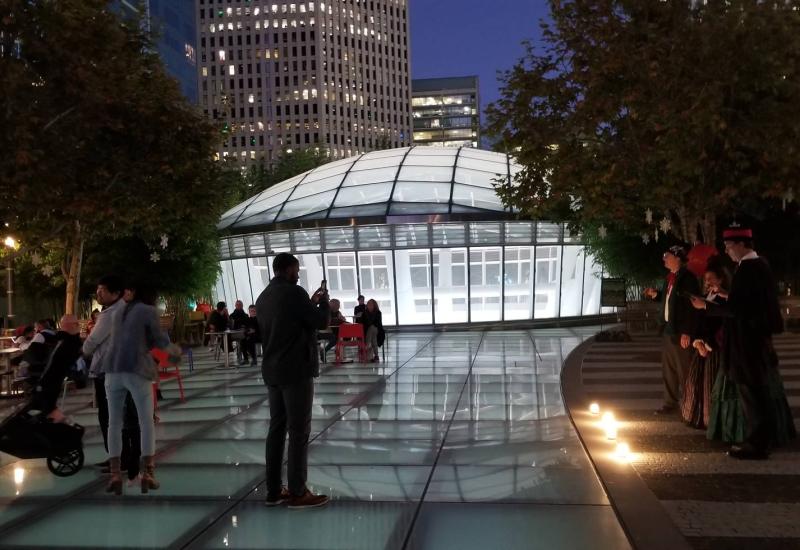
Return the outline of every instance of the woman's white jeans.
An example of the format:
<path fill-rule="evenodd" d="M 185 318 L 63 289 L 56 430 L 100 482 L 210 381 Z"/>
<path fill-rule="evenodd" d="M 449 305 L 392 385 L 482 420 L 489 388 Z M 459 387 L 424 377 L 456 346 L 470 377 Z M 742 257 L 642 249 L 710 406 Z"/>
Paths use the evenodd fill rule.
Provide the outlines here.
<path fill-rule="evenodd" d="M 126 393 L 130 392 L 137 410 L 141 437 L 141 456 L 153 456 L 155 449 L 154 421 L 153 416 L 154 411 L 152 381 L 140 375 L 133 373 L 105 373 L 105 384 L 109 414 L 108 445 L 110 457 L 120 457 L 122 452 L 122 431 Z"/>
<path fill-rule="evenodd" d="M 377 326 L 372 325 L 368 327 L 365 337 L 367 349 L 370 355 L 368 359 L 378 356 L 378 330 Z"/>

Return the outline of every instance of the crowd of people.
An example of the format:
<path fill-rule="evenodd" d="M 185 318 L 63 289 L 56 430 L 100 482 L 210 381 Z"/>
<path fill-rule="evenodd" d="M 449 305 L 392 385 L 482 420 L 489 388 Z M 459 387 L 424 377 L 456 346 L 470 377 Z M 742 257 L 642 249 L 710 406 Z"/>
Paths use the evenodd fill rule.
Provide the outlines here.
<path fill-rule="evenodd" d="M 654 412 L 660 416 L 678 411 L 689 426 L 706 430 L 708 438 L 730 443 L 729 456 L 739 459 L 767 459 L 772 447 L 782 445 L 797 434 L 784 390 L 772 338 L 784 329 L 778 298 L 777 285 L 767 261 L 755 252 L 752 229 L 735 226 L 723 231 L 726 258 L 718 255 L 708 259 L 701 283 L 687 267 L 688 253 L 684 246 L 672 246 L 663 255 L 664 265 L 669 272 L 661 290 L 650 288 L 645 290 L 645 297 L 661 302 L 663 337 L 662 342 L 663 406 Z"/>

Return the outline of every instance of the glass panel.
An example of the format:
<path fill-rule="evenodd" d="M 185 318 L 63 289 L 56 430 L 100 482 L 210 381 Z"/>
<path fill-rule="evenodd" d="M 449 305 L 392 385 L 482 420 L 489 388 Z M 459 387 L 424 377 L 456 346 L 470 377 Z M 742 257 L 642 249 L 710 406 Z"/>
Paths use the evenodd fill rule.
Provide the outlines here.
<path fill-rule="evenodd" d="M 267 234 L 268 251 L 273 254 L 279 252 L 287 252 L 291 250 L 289 234 L 288 232 L 275 232 Z"/>
<path fill-rule="evenodd" d="M 340 176 L 346 172 L 354 162 L 353 158 L 337 161 L 326 164 L 321 167 L 316 169 L 305 178 L 304 183 L 308 183 L 319 180 L 335 176 Z"/>
<path fill-rule="evenodd" d="M 369 170 L 357 171 L 352 171 L 348 174 L 343 183 L 343 187 L 356 186 L 372 183 L 387 182 L 393 182 L 397 171 L 397 167 L 388 167 Z"/>
<path fill-rule="evenodd" d="M 398 181 L 393 194 L 392 200 L 400 202 L 422 202 L 449 203 L 451 186 L 449 183 L 433 183 L 402 181 Z"/>
<path fill-rule="evenodd" d="M 268 284 L 271 278 L 271 268 L 266 256 L 261 256 L 257 257 L 248 258 L 248 265 L 250 273 L 250 277 L 251 287 L 254 299 L 255 301 Z"/>
<path fill-rule="evenodd" d="M 327 277 L 323 276 L 322 262 L 322 254 L 298 254 L 297 257 L 300 264 L 300 271 L 298 284 L 304 288 L 310 295 L 320 287 L 322 279 Z"/>
<path fill-rule="evenodd" d="M 396 325 L 396 313 L 394 305 L 394 295 L 392 251 L 365 251 L 358 254 L 360 275 L 360 293 L 364 295 L 367 300 L 374 299 L 378 302 L 382 315 L 384 325 Z M 345 311 L 345 315 L 351 315 L 354 309 L 350 308 Z"/>
<path fill-rule="evenodd" d="M 403 158 L 403 155 L 393 155 L 378 159 L 363 159 L 358 161 L 350 172 L 377 169 L 387 169 L 392 171 L 392 175 L 389 179 L 394 180 L 396 174 L 399 166 Z"/>
<path fill-rule="evenodd" d="M 303 216 L 315 212 L 324 211 L 329 208 L 335 195 L 335 190 L 331 190 L 326 192 L 296 200 L 288 201 L 276 221 L 282 221 Z"/>
<path fill-rule="evenodd" d="M 222 271 L 221 271 L 223 266 L 226 262 L 222 261 L 220 264 L 220 272 L 218 276 L 217 280 L 215 284 L 214 295 L 214 303 L 221 301 L 227 301 L 225 293 Z"/>
<path fill-rule="evenodd" d="M 246 306 L 253 302 L 253 298 L 250 286 L 248 263 L 246 259 L 238 259 L 232 261 L 232 275 L 235 281 L 236 295 L 233 300 L 242 300 Z"/>
<path fill-rule="evenodd" d="M 334 206 L 338 207 L 376 203 L 384 203 L 389 200 L 392 188 L 392 183 L 380 183 L 354 187 L 342 188 L 337 195 Z"/>
<path fill-rule="evenodd" d="M 504 312 L 505 320 L 533 319 L 533 294 L 532 289 L 534 269 L 534 258 L 535 250 L 533 246 L 519 247 L 510 247 L 506 246 L 504 262 L 505 268 L 505 282 L 504 293 L 505 307 Z"/>
<path fill-rule="evenodd" d="M 505 239 L 507 243 L 532 244 L 533 240 L 534 222 L 505 222 Z"/>
<path fill-rule="evenodd" d="M 438 213 L 448 213 L 450 208 L 447 202 L 439 203 L 415 203 L 393 202 L 391 205 L 389 214 L 392 215 L 402 216 L 409 215 L 428 215 Z M 454 207 L 452 211 L 456 211 Z"/>
<path fill-rule="evenodd" d="M 600 293 L 601 279 L 603 275 L 602 265 L 598 262 L 595 257 L 587 252 L 586 263 L 584 273 L 583 305 L 582 310 L 582 315 L 595 315 L 600 313 Z"/>
<path fill-rule="evenodd" d="M 391 234 L 389 226 L 366 226 L 358 228 L 359 248 L 387 248 L 391 247 Z"/>
<path fill-rule="evenodd" d="M 436 147 L 416 147 L 409 152 L 408 157 L 417 156 L 446 156 L 455 157 L 457 149 L 449 150 Z"/>
<path fill-rule="evenodd" d="M 428 224 L 409 224 L 407 225 L 399 225 L 395 226 L 395 246 L 401 247 L 414 246 L 429 246 Z"/>
<path fill-rule="evenodd" d="M 582 236 L 580 232 L 575 231 L 571 231 L 565 223 L 564 230 L 564 243 L 580 243 L 582 240 Z"/>
<path fill-rule="evenodd" d="M 231 256 L 229 244 L 228 239 L 224 238 L 220 239 L 220 243 L 219 247 L 220 251 L 220 259 L 229 259 Z"/>
<path fill-rule="evenodd" d="M 534 319 L 553 318 L 558 316 L 559 300 L 560 260 L 561 246 L 536 246 L 535 269 L 535 289 Z"/>
<path fill-rule="evenodd" d="M 338 175 L 332 177 L 301 184 L 296 188 L 294 192 L 290 197 L 291 201 L 292 201 L 326 191 L 329 191 L 337 188 L 341 182 L 342 177 Z"/>
<path fill-rule="evenodd" d="M 430 255 L 428 250 L 412 250 L 395 250 L 398 310 L 399 318 L 397 323 L 401 325 L 420 324 L 432 324 L 432 316 L 430 280 Z"/>
<path fill-rule="evenodd" d="M 348 311 L 355 307 L 357 300 L 358 291 L 356 273 L 355 252 L 337 252 L 335 253 L 326 253 L 325 258 L 326 269 L 329 293 L 331 298 L 338 298 L 341 302 L 343 311 Z"/>
<path fill-rule="evenodd" d="M 470 242 L 474 244 L 495 244 L 500 243 L 501 237 L 501 228 L 502 224 L 498 223 L 470 223 Z"/>
<path fill-rule="evenodd" d="M 465 245 L 465 228 L 464 224 L 433 224 L 432 228 L 433 245 L 450 246 Z"/>
<path fill-rule="evenodd" d="M 265 243 L 264 234 L 260 233 L 259 234 L 251 235 L 246 236 L 246 243 L 248 257 L 249 256 L 261 255 L 266 254 L 266 247 Z"/>
<path fill-rule="evenodd" d="M 483 160 L 487 160 L 491 162 L 498 162 L 502 163 L 506 162 L 506 155 L 502 153 L 498 153 L 479 149 L 465 148 L 461 150 L 460 157 L 473 158 Z"/>
<path fill-rule="evenodd" d="M 435 307 L 435 318 L 437 324 L 454 323 L 463 323 L 468 322 L 468 306 L 466 248 L 441 248 L 433 250 L 434 267 L 433 272 Z"/>
<path fill-rule="evenodd" d="M 430 166 L 443 167 L 449 167 L 452 174 L 452 169 L 454 162 L 455 156 L 431 155 L 417 155 L 409 154 L 404 162 L 404 166 L 412 166 L 414 165 L 432 167 Z"/>
<path fill-rule="evenodd" d="M 559 317 L 581 316 L 582 306 L 583 273 L 584 267 L 584 254 L 583 247 L 579 246 L 564 246 L 563 251 L 561 275 L 561 303 Z"/>
<path fill-rule="evenodd" d="M 283 203 L 281 200 L 281 203 L 267 210 L 241 219 L 235 223 L 233 227 L 253 227 L 273 223 L 275 217 L 281 208 Z"/>
<path fill-rule="evenodd" d="M 474 159 L 464 155 L 460 155 L 458 163 L 458 167 L 460 168 L 477 170 L 487 172 L 503 174 L 503 177 L 506 177 L 508 172 L 508 167 L 504 159 L 502 162 L 490 162 L 492 161 Z"/>
<path fill-rule="evenodd" d="M 469 248 L 469 265 L 470 302 L 471 322 L 496 321 L 501 320 L 501 269 L 502 249 L 498 247 L 476 248 Z"/>
<path fill-rule="evenodd" d="M 315 251 L 321 249 L 321 242 L 320 231 L 317 229 L 301 229 L 292 231 L 292 237 L 294 242 L 293 251 Z"/>
<path fill-rule="evenodd" d="M 493 189 L 486 189 L 467 185 L 454 184 L 453 189 L 453 203 L 476 208 L 502 211 L 505 209 L 500 199 Z"/>
<path fill-rule="evenodd" d="M 419 182 L 450 182 L 452 179 L 452 168 L 444 167 L 414 166 L 408 166 L 404 165 L 401 169 L 397 180 L 407 180 Z"/>
<path fill-rule="evenodd" d="M 248 207 L 241 217 L 243 219 L 253 215 L 258 214 L 275 206 L 279 206 L 281 204 L 288 198 L 291 193 L 292 189 L 288 189 L 280 193 L 271 194 L 259 199 Z"/>
<path fill-rule="evenodd" d="M 537 230 L 537 243 L 558 243 L 561 239 L 561 225 L 547 222 L 539 222 Z"/>
<path fill-rule="evenodd" d="M 361 157 L 361 161 L 372 159 L 385 158 L 395 156 L 397 156 L 399 152 L 404 154 L 410 148 L 406 147 L 407 148 L 386 150 L 374 151 L 367 153 Z"/>
<path fill-rule="evenodd" d="M 233 269 L 230 261 L 222 262 L 222 272 L 224 289 L 226 298 L 224 301 L 232 308 L 238 290 L 235 284 Z"/>
<path fill-rule="evenodd" d="M 377 203 L 379 204 L 358 205 L 347 207 L 332 208 L 328 216 L 329 219 L 358 217 L 362 219 L 366 217 L 382 217 L 386 215 L 387 207 L 387 203 Z"/>
<path fill-rule="evenodd" d="M 351 227 L 341 227 L 337 228 L 333 228 L 325 229 L 324 232 L 325 245 L 326 249 L 354 249 L 355 247 L 354 229 Z"/>

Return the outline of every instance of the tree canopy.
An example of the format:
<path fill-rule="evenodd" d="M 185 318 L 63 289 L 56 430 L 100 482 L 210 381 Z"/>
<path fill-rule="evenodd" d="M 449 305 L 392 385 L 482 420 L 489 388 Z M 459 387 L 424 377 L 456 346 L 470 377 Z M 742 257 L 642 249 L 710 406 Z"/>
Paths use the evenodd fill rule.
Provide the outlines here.
<path fill-rule="evenodd" d="M 180 261 L 184 270 L 194 269 L 189 252 L 216 246 L 214 233 L 209 231 L 237 189 L 219 183 L 220 168 L 213 158 L 222 133 L 183 97 L 176 82 L 167 74 L 141 21 L 123 21 L 109 7 L 107 0 L 10 0 L 0 4 L 0 102 L 2 109 L 0 144 L 5 154 L 0 157 L 0 216 L 23 243 L 22 251 L 40 258 L 60 258 L 60 270 L 67 284 L 67 311 L 74 311 L 84 250 L 97 254 L 126 242 L 132 252 L 144 247 L 150 254 L 129 254 L 128 261 L 156 265 L 160 259 Z M 200 280 L 213 278 L 218 264 L 201 264 Z"/>
<path fill-rule="evenodd" d="M 652 0 L 551 0 L 551 23 L 543 23 L 543 41 L 538 46 L 528 42 L 525 57 L 504 74 L 501 98 L 487 109 L 488 132 L 498 139 L 498 147 L 514 154 L 523 167 L 514 185 L 497 188 L 504 200 L 534 217 L 565 220 L 580 228 L 593 227 L 640 237 L 644 242 L 668 231 L 685 241 L 714 241 L 717 220 L 762 209 L 765 202 L 775 207 L 796 197 L 800 158 L 800 1 L 770 3 L 747 0 L 670 1 Z"/>

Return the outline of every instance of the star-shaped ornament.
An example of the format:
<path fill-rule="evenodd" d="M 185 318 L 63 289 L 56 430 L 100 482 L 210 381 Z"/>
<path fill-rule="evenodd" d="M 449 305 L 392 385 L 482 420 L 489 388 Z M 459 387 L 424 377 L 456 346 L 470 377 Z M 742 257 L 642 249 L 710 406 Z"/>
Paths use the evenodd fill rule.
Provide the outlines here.
<path fill-rule="evenodd" d="M 47 277 L 51 277 L 54 273 L 54 267 L 50 265 L 45 265 L 41 270 L 42 275 L 46 276 Z"/>
<path fill-rule="evenodd" d="M 645 220 L 647 224 L 651 224 L 653 221 L 653 212 L 649 207 L 645 212 Z"/>
<path fill-rule="evenodd" d="M 33 266 L 37 267 L 42 264 L 42 258 L 38 252 L 33 252 L 31 255 L 31 262 Z"/>
<path fill-rule="evenodd" d="M 672 227 L 672 223 L 670 219 L 666 217 L 664 217 L 659 223 L 659 227 L 660 231 L 666 234 L 670 231 Z"/>
<path fill-rule="evenodd" d="M 601 224 L 598 229 L 598 235 L 600 239 L 604 239 L 606 238 L 608 234 L 608 230 L 605 226 Z"/>
<path fill-rule="evenodd" d="M 160 237 L 160 245 L 162 249 L 166 249 L 168 247 L 168 243 L 169 239 L 167 235 L 163 233 Z"/>
<path fill-rule="evenodd" d="M 156 263 L 154 262 L 158 262 L 160 260 L 160 256 L 157 251 L 150 254 L 150 261 Z"/>
<path fill-rule="evenodd" d="M 642 233 L 641 238 L 644 245 L 648 245 L 650 242 L 650 237 L 648 233 Z"/>

